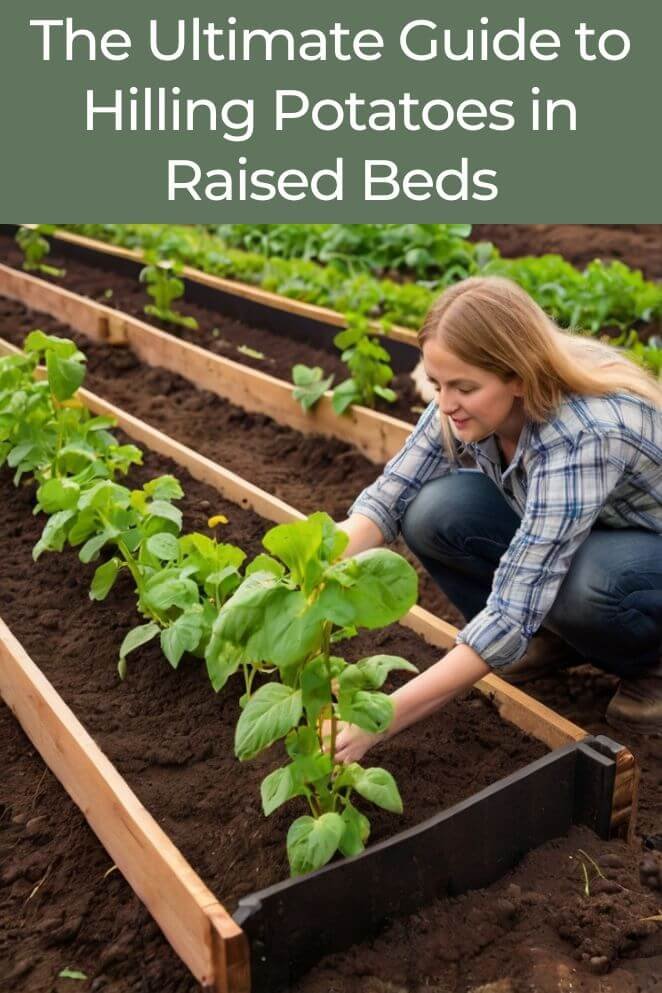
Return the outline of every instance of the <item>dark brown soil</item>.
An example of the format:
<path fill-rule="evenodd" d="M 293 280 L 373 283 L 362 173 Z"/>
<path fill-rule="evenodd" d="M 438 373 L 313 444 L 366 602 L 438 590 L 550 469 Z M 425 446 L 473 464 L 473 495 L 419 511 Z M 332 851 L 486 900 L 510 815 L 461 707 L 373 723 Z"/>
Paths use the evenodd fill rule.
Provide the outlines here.
<path fill-rule="evenodd" d="M 0 566 L 0 604 L 3 617 L 36 662 L 204 880 L 229 908 L 242 895 L 287 877 L 283 838 L 297 804 L 265 820 L 260 811 L 259 782 L 281 759 L 277 745 L 269 754 L 243 766 L 234 759 L 232 742 L 241 688 L 238 683 L 215 697 L 201 663 L 189 658 L 174 673 L 155 646 L 148 646 L 130 661 L 128 678 L 121 683 L 116 674 L 117 649 L 125 632 L 138 621 L 131 582 L 119 584 L 104 604 L 90 604 L 88 590 L 94 566 L 82 567 L 74 551 L 45 556 L 34 566 L 30 555 L 45 520 L 31 516 L 32 486 L 13 487 L 6 471 L 0 479 L 3 501 L 3 557 Z M 2 867 L 5 961 L 17 980 L 14 989 L 40 989 L 32 973 L 39 967 L 54 977 L 66 946 L 67 962 L 120 979 L 126 974 L 128 954 L 134 949 L 139 911 L 123 888 L 126 906 L 111 926 L 95 920 L 96 937 L 86 937 L 86 911 L 97 899 L 109 899 L 119 889 L 115 879 L 102 877 L 109 864 L 93 845 L 79 847 L 75 837 L 84 830 L 78 818 L 58 818 L 46 795 L 26 796 L 31 806 L 22 806 L 10 780 L 4 782 L 2 802 L 7 824 Z M 400 735 L 389 747 L 375 750 L 373 762 L 392 769 L 400 782 L 406 812 L 401 818 L 377 811 L 371 817 L 375 840 L 412 825 L 542 755 L 544 747 L 501 721 L 485 699 L 477 695 L 449 706 L 436 718 Z M 212 506 L 230 519 L 223 537 L 255 554 L 266 525 L 259 517 L 228 503 L 160 457 L 147 455 L 144 466 L 134 471 L 131 481 L 135 486 L 163 472 L 175 472 L 181 477 L 187 495 L 183 504 L 186 530 L 204 529 Z M 346 653 L 350 659 L 379 651 L 406 656 L 425 669 L 440 653 L 397 624 L 385 631 L 356 638 Z M 104 946 L 99 966 L 94 967 L 94 941 L 106 941 L 120 949 L 116 959 Z M 28 956 L 25 937 L 33 939 L 28 951 L 34 966 L 20 980 L 15 971 Z M 27 907 L 32 924 L 27 932 L 10 924 Z M 53 865 L 38 891 L 40 900 L 31 906 L 30 892 Z M 30 747 L 14 748 L 14 758 L 34 759 Z M 94 863 L 82 861 L 87 849 Z"/>
<path fill-rule="evenodd" d="M 244 323 L 214 310 L 210 310 L 185 301 L 176 301 L 177 312 L 197 318 L 199 330 L 176 327 L 145 315 L 143 306 L 153 302 L 146 292 L 144 285 L 133 279 L 101 266 L 92 266 L 55 253 L 48 257 L 48 263 L 64 268 L 67 274 L 62 278 L 40 277 L 50 282 L 132 315 L 160 329 L 224 357 L 290 382 L 293 364 L 298 363 L 313 367 L 321 366 L 327 375 L 334 373 L 336 385 L 348 377 L 347 367 L 341 362 L 339 352 L 296 342 L 286 336 Z M 416 422 L 424 404 L 416 393 L 408 373 L 396 376 L 392 384 L 399 397 L 394 405 L 378 401 L 378 409 L 409 422 Z M 21 269 L 22 256 L 13 239 L 0 234 L 0 261 Z M 263 355 L 262 360 L 238 351 L 240 346 L 247 346 Z"/>
<path fill-rule="evenodd" d="M 640 269 L 647 278 L 655 280 L 662 279 L 662 224 L 640 225 L 563 225 L 483 224 L 472 227 L 471 241 L 492 241 L 505 257 L 512 258 L 521 256 L 559 253 L 569 262 L 580 268 L 597 258 L 605 262 L 619 260 L 636 269 Z"/>

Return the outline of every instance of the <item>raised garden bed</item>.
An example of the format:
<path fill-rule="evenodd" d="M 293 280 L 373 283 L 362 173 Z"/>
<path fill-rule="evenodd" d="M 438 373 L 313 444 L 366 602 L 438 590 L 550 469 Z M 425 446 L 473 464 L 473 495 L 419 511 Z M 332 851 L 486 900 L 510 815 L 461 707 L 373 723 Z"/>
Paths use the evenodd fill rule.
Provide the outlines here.
<path fill-rule="evenodd" d="M 340 383 L 347 373 L 332 339 L 344 323 L 342 316 L 332 311 L 302 303 L 246 285 L 211 276 L 186 268 L 186 290 L 181 312 L 198 320 L 199 330 L 175 327 L 145 316 L 144 306 L 151 301 L 138 278 L 144 263 L 141 254 L 63 232 L 50 238 L 52 249 L 49 259 L 67 270 L 62 279 L 39 278 L 97 301 L 111 310 L 118 310 L 213 353 L 287 382 L 291 379 L 291 367 L 296 361 L 309 366 L 320 365 Z M 421 403 L 407 374 L 415 367 L 419 356 L 414 333 L 405 329 L 391 331 L 383 343 L 391 355 L 393 367 L 397 374 L 392 385 L 399 397 L 396 404 L 379 403 L 379 409 L 390 416 L 414 422 Z M 13 268 L 21 269 L 22 256 L 11 235 L 0 235 L 0 259 Z M 264 359 L 258 359 L 237 350 L 240 345 L 264 354 Z"/>
<path fill-rule="evenodd" d="M 117 685 L 113 665 L 122 631 L 133 623 L 134 600 L 128 583 L 109 602 L 91 607 L 87 599 L 88 576 L 72 552 L 50 557 L 34 570 L 29 551 L 40 532 L 40 521 L 28 518 L 30 488 L 13 489 L 5 476 L 3 514 L 10 539 L 0 581 L 3 613 L 39 666 L 60 691 L 190 861 L 228 905 L 255 887 L 285 875 L 278 816 L 272 824 L 258 817 L 256 781 L 262 775 L 261 762 L 240 774 L 230 752 L 235 693 L 213 698 L 195 662 L 176 674 L 168 671 L 158 653 L 146 649 L 125 685 Z M 448 708 L 441 719 L 400 735 L 382 759 L 392 766 L 409 766 L 410 787 L 404 791 L 407 826 L 463 797 L 540 753 L 540 748 L 503 723 L 480 698 Z M 539 803 L 555 789 L 561 789 L 544 818 L 537 809 L 523 838 L 521 830 L 509 856 L 500 845 L 496 866 L 497 874 L 534 842 L 545 840 L 545 823 L 554 835 L 566 829 L 573 814 L 608 832 L 603 801 L 601 822 L 585 804 L 586 790 L 579 789 L 575 800 L 575 745 L 557 755 L 554 768 L 538 762 L 538 774 L 543 776 Z M 495 854 L 486 846 L 479 864 L 472 855 L 467 878 L 444 867 L 434 887 L 420 890 L 419 903 L 450 886 L 452 892 L 487 882 L 495 872 Z M 406 653 L 424 665 L 439 656 L 437 652 L 400 629 L 384 633 L 380 647 L 382 651 Z M 221 501 L 219 509 L 231 518 L 233 538 L 249 548 L 265 526 L 248 512 Z M 210 492 L 187 478 L 185 512 L 189 526 L 200 528 Z M 136 481 L 174 468 L 149 455 Z M 517 805 L 510 796 L 501 816 L 532 812 L 527 792 Z M 376 825 L 376 837 L 394 830 L 387 814 Z M 464 805 L 478 833 L 483 818 Z M 311 949 L 301 952 L 299 967 L 310 962 Z M 258 990 L 277 978 L 262 976 Z M 515 777 L 512 787 L 522 789 L 525 780 Z M 67 742 L 60 739 L 58 751 L 68 753 Z M 439 777 L 441 764 L 454 775 Z M 472 713 L 472 729 L 466 727 L 466 712 Z M 419 885 L 429 877 L 418 868 Z M 262 919 L 251 926 L 258 930 L 267 926 Z M 367 638 L 363 651 L 374 649 Z M 606 764 L 591 754 L 591 763 Z M 277 982 L 283 983 L 282 961 Z M 340 944 L 349 937 L 338 932 Z M 337 897 L 346 903 L 346 890 Z M 243 989 L 241 978 L 233 988 Z M 384 913 L 394 908 L 385 902 Z"/>
<path fill-rule="evenodd" d="M 608 833 L 614 824 L 621 830 L 624 826 L 623 814 L 627 817 L 627 789 L 623 789 L 629 782 L 631 794 L 632 780 L 627 768 L 620 763 L 624 753 L 619 754 L 619 764 L 612 761 L 609 746 L 605 743 L 602 750 L 606 750 L 606 756 L 601 757 L 600 750 L 573 745 L 568 749 L 558 752 L 527 770 L 525 775 L 515 777 L 502 787 L 513 791 L 522 797 L 518 805 L 511 795 L 505 802 L 503 790 L 493 791 L 464 805 L 444 818 L 426 826 L 426 840 L 430 841 L 434 835 L 454 824 L 457 833 L 457 819 L 468 814 L 475 827 L 475 838 L 480 834 L 483 825 L 487 824 L 483 810 L 476 820 L 479 798 L 481 804 L 500 800 L 501 817 L 511 816 L 519 810 L 516 823 L 510 826 L 517 828 L 517 837 L 511 832 L 513 840 L 504 853 L 504 846 L 500 846 L 500 856 L 494 849 L 494 832 L 490 829 L 485 832 L 484 852 L 478 865 L 473 857 L 464 864 L 459 857 L 452 870 L 434 860 L 437 867 L 436 884 L 432 873 L 426 871 L 426 862 L 418 860 L 415 875 L 419 887 L 414 887 L 411 898 L 414 905 L 429 898 L 432 894 L 449 888 L 457 890 L 476 883 L 488 881 L 503 870 L 504 866 L 521 855 L 522 851 L 551 834 L 559 833 L 562 824 L 567 828 L 573 821 L 588 822 L 601 833 Z M 118 730 L 117 709 L 106 711 L 103 703 L 116 702 L 104 697 L 94 705 L 91 700 L 95 676 L 106 672 L 103 666 L 99 669 L 99 662 L 103 659 L 104 646 L 108 646 L 114 656 L 118 645 L 111 635 L 112 628 L 118 626 L 117 604 L 113 602 L 114 614 L 114 624 L 109 624 L 107 616 L 99 629 L 95 628 L 96 619 L 92 624 L 83 614 L 90 612 L 85 596 L 85 583 L 81 581 L 81 569 L 73 554 L 48 558 L 47 567 L 42 574 L 41 568 L 32 578 L 22 579 L 26 563 L 21 561 L 21 552 L 27 556 L 39 532 L 39 523 L 33 520 L 24 527 L 18 518 L 25 509 L 26 496 L 30 497 L 29 488 L 23 487 L 17 490 L 8 492 L 5 506 L 9 515 L 8 528 L 13 540 L 7 542 L 8 562 L 8 574 L 2 580 L 8 580 L 8 592 L 3 596 L 9 611 L 16 609 L 19 624 L 24 620 L 28 629 L 28 636 L 36 639 L 35 645 L 40 652 L 48 652 L 48 660 L 41 663 L 42 667 L 51 667 L 54 679 L 65 679 L 61 669 L 67 669 L 69 662 L 68 655 L 75 651 L 78 656 L 77 665 L 66 673 L 67 694 L 73 692 L 77 686 L 82 686 L 84 690 L 81 706 L 91 708 L 91 712 L 99 716 L 94 729 L 97 733 L 110 732 L 110 740 L 114 742 L 113 746 L 125 757 L 124 749 L 127 736 L 125 732 L 116 737 L 111 733 Z M 82 806 L 86 807 L 86 795 L 80 793 L 80 779 L 87 780 L 87 766 L 83 766 L 85 774 L 81 776 L 79 761 L 84 759 L 85 745 L 82 734 L 76 732 L 55 739 L 55 748 L 43 710 L 39 716 L 39 702 L 36 693 L 22 691 L 10 680 L 5 682 L 3 691 L 20 713 L 23 707 L 33 711 L 36 699 L 38 719 L 35 726 L 37 737 L 41 737 L 47 751 L 70 758 L 72 747 L 76 755 L 75 766 L 79 775 L 74 774 L 72 779 L 72 768 L 67 768 L 67 775 L 62 777 L 64 782 L 73 785 L 73 791 Z M 290 949 L 290 955 L 286 962 L 281 960 L 280 970 L 275 968 L 260 978 L 260 964 L 263 955 L 258 952 L 260 946 L 256 936 L 263 941 L 267 957 L 275 961 L 275 932 L 269 930 L 264 914 L 256 921 L 255 914 L 245 913 L 243 919 L 253 927 L 254 972 L 256 976 L 257 988 L 266 988 L 270 985 L 276 986 L 290 979 L 283 971 L 290 959 L 300 967 L 310 962 L 312 956 L 319 952 L 319 936 L 316 944 L 310 945 L 308 932 L 301 931 L 301 937 L 306 939 L 306 945 L 298 944 Z M 218 973 L 222 972 L 229 989 L 244 989 L 246 985 L 245 970 L 242 966 L 241 945 L 235 932 L 225 936 L 220 951 L 212 933 L 211 952 L 214 965 L 214 976 L 218 979 Z M 194 690 L 181 695 L 177 685 L 175 705 L 177 713 L 181 713 L 182 697 L 186 697 L 186 723 L 182 733 L 178 737 L 176 720 L 168 712 L 166 723 L 169 731 L 168 744 L 176 743 L 179 747 L 190 742 L 183 740 L 191 737 L 190 711 L 196 704 Z M 410 841 L 411 836 L 400 840 L 396 848 L 380 846 L 367 855 L 349 864 L 344 862 L 339 870 L 323 870 L 329 877 L 328 887 L 333 876 L 338 887 L 338 872 L 347 876 L 351 866 L 363 865 L 369 879 L 377 880 L 368 863 L 371 858 L 386 859 L 385 853 L 392 854 Z M 159 715 L 160 727 L 164 726 L 164 702 L 159 690 L 168 683 L 168 676 L 157 675 L 157 683 L 146 696 L 146 702 L 138 709 L 140 717 Z M 214 720 L 214 709 L 208 711 L 208 719 L 201 721 L 198 727 L 202 727 L 213 737 L 208 739 L 202 754 L 194 753 L 193 760 L 199 764 L 207 758 L 207 749 L 211 741 L 218 742 L 222 735 L 221 729 Z M 221 932 L 232 924 L 223 916 L 222 907 L 214 911 L 211 898 L 202 893 L 207 920 L 211 916 L 215 922 L 215 929 Z M 49 601 L 49 617 L 45 619 L 39 612 L 39 583 L 43 574 L 45 580 L 44 599 L 53 590 L 59 591 L 55 597 L 51 594 Z M 420 800 L 422 778 L 418 763 L 423 752 L 423 739 L 411 750 L 417 761 L 415 791 L 411 791 L 411 799 L 415 795 Z M 533 727 L 540 733 L 542 723 L 553 724 L 556 732 L 568 734 L 568 730 L 560 723 L 537 711 Z M 393 653 L 403 651 L 399 644 L 393 644 L 391 630 L 379 637 L 381 650 Z M 60 615 L 66 617 L 68 622 L 63 633 L 63 645 L 58 645 L 60 639 L 54 634 L 49 635 L 49 646 L 45 649 L 44 627 L 51 632 L 57 632 L 63 626 L 58 623 Z M 154 457 L 149 456 L 147 468 L 136 471 L 138 478 L 146 473 L 151 477 L 167 470 L 160 465 L 153 465 Z M 242 546 L 250 549 L 251 541 L 255 541 L 255 530 L 249 525 L 242 537 L 232 534 L 231 540 L 239 540 Z M 141 861 L 138 868 L 139 880 L 139 891 L 143 891 L 155 882 L 149 875 L 145 876 L 146 869 Z M 425 665 L 423 645 L 419 642 L 418 646 L 413 644 L 402 653 L 418 659 L 420 655 Z M 356 935 L 356 931 L 349 932 L 336 929 L 335 935 L 341 945 Z M 470 781 L 472 791 L 477 781 L 475 769 L 464 769 L 464 782 Z M 15 646 L 12 651 L 11 640 L 8 635 L 4 644 L 9 646 L 7 658 L 20 659 L 21 652 Z M 172 753 L 163 760 L 157 754 L 155 764 L 181 765 Z M 278 891 L 277 907 L 292 893 L 292 887 Z M 407 736 L 424 733 L 419 727 L 398 738 L 401 747 L 407 744 Z M 439 756 L 432 753 L 434 782 L 438 783 Z M 534 776 L 538 784 L 540 799 L 532 803 L 531 790 Z M 228 515 L 233 514 L 239 531 L 241 523 L 237 516 L 243 513 L 237 508 L 226 507 Z M 32 592 L 32 599 L 22 596 L 21 583 L 28 583 Z M 126 595 L 125 606 L 132 611 L 133 603 L 130 589 L 123 588 Z M 266 893 L 262 899 L 254 902 L 253 912 L 260 902 L 266 907 L 273 902 Z M 261 496 L 255 493 L 254 487 L 248 487 L 247 501 L 253 502 Z M 462 752 L 466 753 L 469 740 L 465 732 L 460 738 Z M 178 947 L 184 947 L 187 954 L 193 956 L 192 952 L 180 933 Z M 301 888 L 309 885 L 307 880 L 296 884 L 299 890 L 295 895 L 300 904 Z M 341 906 L 347 901 L 346 891 L 341 888 L 338 892 Z M 143 746 L 138 753 L 142 760 L 149 757 L 149 749 Z M 355 648 L 360 652 L 374 650 L 373 645 L 362 647 L 360 641 Z M 176 897 L 167 901 L 167 913 L 171 915 Z M 263 867 L 260 882 L 268 881 L 269 870 Z M 193 665 L 188 671 L 194 682 L 199 674 Z M 194 971 L 203 978 L 206 974 L 197 962 Z M 77 603 L 75 591 L 79 586 L 83 604 Z M 497 754 L 493 746 L 495 739 L 487 742 L 492 756 Z M 185 795 L 187 799 L 192 795 L 193 783 L 189 783 Z M 144 428 L 134 423 L 132 431 L 146 433 Z M 392 898 L 392 907 L 397 906 L 396 896 L 401 892 L 398 888 Z M 83 626 L 77 637 L 74 624 L 82 622 Z M 269 842 L 262 836 L 257 841 L 261 848 Z M 382 909 L 382 914 L 387 913 L 389 908 L 388 898 Z M 372 914 L 372 924 L 379 923 L 378 914 Z M 225 786 L 228 777 L 214 777 L 215 784 L 222 778 Z M 362 890 L 368 899 L 371 887 L 367 886 Z M 53 643 L 58 650 L 54 662 L 52 651 Z M 281 514 L 286 510 L 279 504 L 275 512 Z M 456 779 L 456 788 L 463 789 L 460 785 L 462 777 Z M 616 811 L 612 817 L 612 792 Z M 236 895 L 241 895 L 241 888 L 245 881 L 242 874 L 242 882 Z M 570 737 L 576 737 L 576 729 L 570 729 Z M 497 730 L 497 739 L 502 739 L 503 731 Z M 203 934 L 202 943 L 208 954 L 208 950 Z M 58 607 L 66 607 L 62 614 L 58 614 Z M 479 728 L 483 726 L 482 714 L 478 722 Z M 174 794 L 170 783 L 168 798 Z M 228 868 L 224 886 L 228 884 L 229 869 Z M 153 736 L 156 729 L 151 725 L 149 730 Z M 433 649 L 427 649 L 433 653 L 433 659 L 438 653 Z M 199 833 L 195 832 L 196 842 L 200 841 Z M 227 698 L 224 694 L 222 703 L 227 705 Z M 236 487 L 239 483 L 235 480 L 229 482 Z M 478 698 L 479 709 L 485 706 Z M 539 735 L 547 740 L 548 732 Z M 450 711 L 446 711 L 446 728 Z M 235 796 L 236 790 L 230 789 L 230 795 Z M 110 728 L 104 723 L 110 717 Z M 135 830 L 130 832 L 132 838 L 136 837 Z M 187 500 L 186 508 L 190 513 L 191 509 Z M 200 508 L 205 512 L 209 510 L 209 506 Z M 555 796 L 551 797 L 551 790 L 557 791 Z M 525 821 L 527 809 L 529 813 L 529 820 Z M 425 731 L 431 730 L 429 721 Z M 264 530 L 263 523 L 257 533 Z M 199 769 L 195 775 L 199 782 Z M 504 756 L 499 752 L 499 762 Z M 326 948 L 332 947 L 327 940 Z M 524 828 L 525 822 L 529 824 L 529 828 Z M 398 628 L 398 637 L 403 635 Z M 541 775 L 544 783 L 538 782 Z M 191 755 L 186 755 L 184 759 L 190 759 Z M 542 816 L 539 808 L 542 802 Z M 144 675 L 146 669 L 139 670 Z M 139 819 L 139 809 L 135 817 Z M 405 790 L 405 803 L 408 795 Z M 93 654 L 89 649 L 93 645 Z M 111 835 L 113 834 L 111 817 Z M 227 749 L 223 749 L 224 757 Z M 162 917 L 157 918 L 163 923 Z M 229 776 L 233 773 L 227 770 Z M 158 897 L 159 889 L 155 891 Z M 134 716 L 129 712 L 128 717 Z"/>

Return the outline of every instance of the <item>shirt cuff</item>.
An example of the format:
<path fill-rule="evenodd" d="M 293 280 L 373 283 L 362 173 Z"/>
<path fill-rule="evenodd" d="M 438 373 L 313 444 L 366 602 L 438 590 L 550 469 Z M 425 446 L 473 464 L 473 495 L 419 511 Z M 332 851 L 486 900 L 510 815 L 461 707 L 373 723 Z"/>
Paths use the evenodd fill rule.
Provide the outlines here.
<path fill-rule="evenodd" d="M 529 641 L 520 628 L 507 625 L 502 615 L 486 607 L 468 623 L 457 636 L 455 644 L 468 644 L 492 669 L 498 669 L 518 660 L 525 654 Z"/>
<path fill-rule="evenodd" d="M 399 533 L 398 527 L 394 524 L 393 518 L 387 511 L 382 508 L 378 502 L 368 497 L 360 496 L 350 508 L 348 514 L 350 515 L 358 513 L 366 517 L 376 524 L 383 536 L 386 544 L 394 543 Z"/>

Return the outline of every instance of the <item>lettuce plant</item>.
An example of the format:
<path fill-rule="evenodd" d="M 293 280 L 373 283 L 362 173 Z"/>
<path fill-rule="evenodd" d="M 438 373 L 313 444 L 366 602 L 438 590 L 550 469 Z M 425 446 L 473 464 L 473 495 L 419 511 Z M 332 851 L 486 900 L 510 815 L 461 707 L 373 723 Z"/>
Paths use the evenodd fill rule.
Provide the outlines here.
<path fill-rule="evenodd" d="M 268 815 L 289 800 L 299 796 L 307 802 L 310 813 L 296 818 L 288 831 L 287 850 L 293 876 L 322 867 L 338 851 L 347 856 L 362 851 L 369 834 L 369 820 L 353 802 L 357 795 L 395 813 L 403 808 L 394 778 L 384 769 L 339 764 L 334 756 L 338 724 L 344 720 L 371 732 L 385 731 L 393 716 L 391 699 L 379 689 L 394 669 L 417 670 L 399 656 L 374 655 L 352 664 L 336 652 L 338 641 L 345 647 L 360 628 L 373 629 L 395 622 L 416 602 L 417 574 L 404 558 L 387 549 L 375 549 L 347 559 L 341 558 L 349 540 L 325 513 L 315 513 L 305 521 L 274 527 L 262 539 L 266 552 L 252 562 L 241 585 L 219 611 L 206 652 L 208 668 L 218 690 L 244 665 L 270 668 L 278 676 L 245 695 L 235 737 L 235 751 L 240 760 L 250 759 L 283 740 L 288 761 L 265 778 L 261 788 L 263 811 Z"/>
<path fill-rule="evenodd" d="M 177 260 L 169 259 L 160 259 L 154 252 L 145 252 L 145 259 L 147 265 L 140 271 L 140 281 L 147 284 L 147 293 L 154 299 L 154 304 L 147 304 L 144 309 L 145 313 L 167 323 L 174 324 L 194 330 L 198 330 L 198 324 L 195 318 L 182 315 L 173 309 L 173 303 L 184 295 L 184 282 L 179 276 L 183 269 L 183 264 Z"/>
<path fill-rule="evenodd" d="M 54 233 L 56 226 L 45 224 L 22 225 L 14 238 L 24 254 L 23 269 L 27 271 L 36 271 L 45 275 L 61 278 L 66 274 L 66 270 L 44 263 L 43 259 L 50 253 L 50 245 L 45 235 Z"/>
<path fill-rule="evenodd" d="M 390 355 L 379 343 L 371 330 L 369 320 L 359 315 L 349 315 L 347 328 L 334 336 L 334 344 L 342 350 L 341 358 L 347 365 L 351 377 L 335 387 L 333 395 L 333 406 L 336 413 L 341 414 L 354 403 L 359 403 L 374 409 L 377 397 L 390 403 L 397 399 L 397 394 L 387 385 L 392 381 L 394 374 L 390 364 Z"/>

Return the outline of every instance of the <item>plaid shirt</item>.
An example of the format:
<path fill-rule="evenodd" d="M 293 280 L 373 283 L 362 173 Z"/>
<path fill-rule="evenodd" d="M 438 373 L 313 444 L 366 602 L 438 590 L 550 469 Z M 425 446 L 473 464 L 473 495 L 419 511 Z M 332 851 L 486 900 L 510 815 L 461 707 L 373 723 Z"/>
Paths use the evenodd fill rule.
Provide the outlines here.
<path fill-rule="evenodd" d="M 604 397 L 569 396 L 550 420 L 542 423 L 525 422 L 512 463 L 502 472 L 495 435 L 463 447 L 472 455 L 479 469 L 495 482 L 522 521 L 494 575 L 491 593 L 484 609 L 463 628 L 456 641 L 470 645 L 490 666 L 497 668 L 519 659 L 551 608 L 574 555 L 596 522 L 610 527 L 646 529 L 662 537 L 662 411 L 637 398 L 620 393 Z M 455 469 L 443 450 L 438 409 L 434 400 L 427 408 L 403 448 L 387 464 L 382 475 L 359 495 L 349 512 L 362 514 L 378 525 L 388 543 L 396 539 L 405 510 L 424 484 Z"/>

